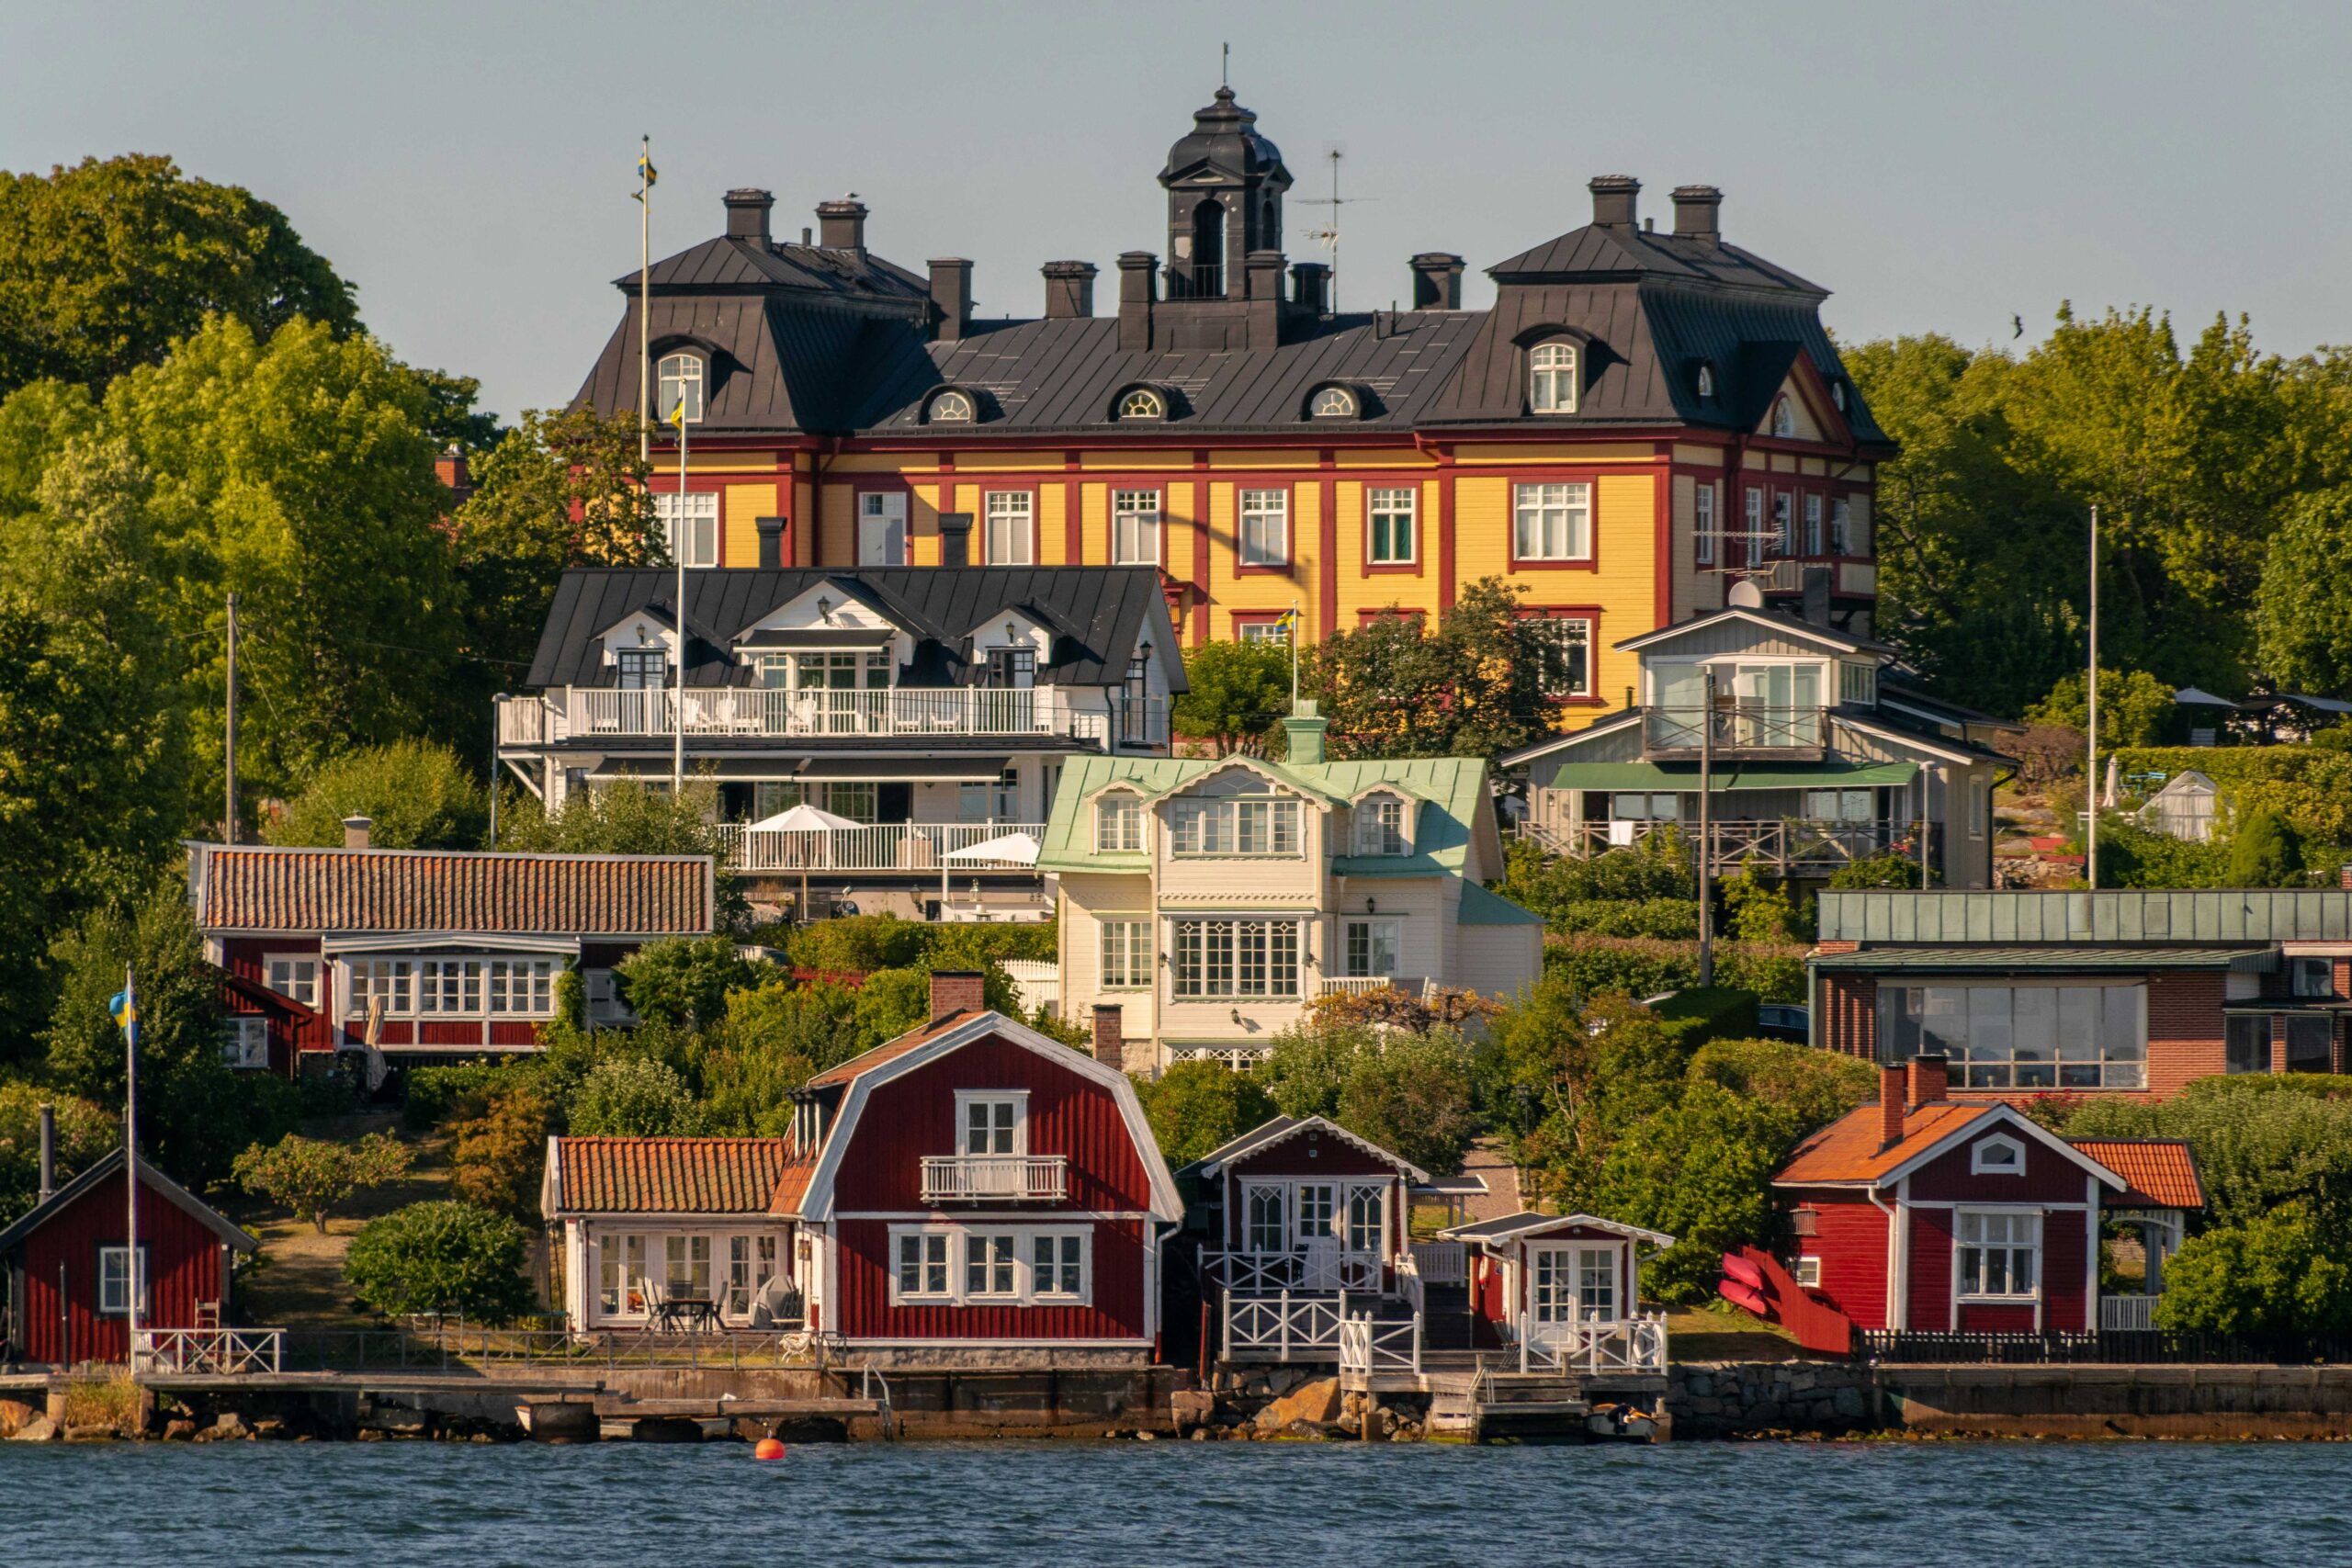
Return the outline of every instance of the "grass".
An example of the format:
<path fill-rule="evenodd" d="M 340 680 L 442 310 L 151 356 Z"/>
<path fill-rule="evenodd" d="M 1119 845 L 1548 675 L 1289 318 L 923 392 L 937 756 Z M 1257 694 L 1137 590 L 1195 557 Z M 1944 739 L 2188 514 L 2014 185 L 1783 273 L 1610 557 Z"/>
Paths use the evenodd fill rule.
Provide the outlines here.
<path fill-rule="evenodd" d="M 110 1377 L 76 1379 L 64 1385 L 62 1427 L 102 1427 L 128 1434 L 138 1426 L 141 1392 L 127 1370 Z"/>
<path fill-rule="evenodd" d="M 1715 1302 L 1694 1307 L 1671 1310 L 1668 1317 L 1668 1352 L 1676 1361 L 1786 1361 L 1811 1358 L 1783 1328 L 1765 1322 L 1726 1303 Z"/>
<path fill-rule="evenodd" d="M 448 1139 L 438 1132 L 420 1135 L 401 1129 L 398 1111 L 374 1111 L 316 1121 L 302 1129 L 308 1136 L 349 1140 L 378 1131 L 390 1132 L 415 1148 L 415 1162 L 409 1174 L 398 1181 L 356 1195 L 330 1219 L 327 1235 L 320 1235 L 307 1220 L 248 1198 L 234 1217 L 262 1243 L 262 1266 L 237 1280 L 240 1321 L 298 1327 L 352 1327 L 373 1323 L 373 1317 L 356 1310 L 343 1278 L 343 1265 L 353 1237 L 367 1221 L 412 1203 L 451 1196 Z"/>

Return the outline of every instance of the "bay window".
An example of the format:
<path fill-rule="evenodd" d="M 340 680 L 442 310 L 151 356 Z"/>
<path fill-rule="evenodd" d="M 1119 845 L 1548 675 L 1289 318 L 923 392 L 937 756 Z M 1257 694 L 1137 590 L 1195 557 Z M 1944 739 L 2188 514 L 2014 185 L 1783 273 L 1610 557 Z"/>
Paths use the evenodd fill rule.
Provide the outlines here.
<path fill-rule="evenodd" d="M 1943 1055 L 1953 1086 L 1974 1089 L 2138 1089 L 2145 1087 L 2147 1027 L 2145 984 L 1926 983 L 1883 980 L 1878 987 L 1877 1026 L 1883 1061 L 1901 1062 L 1919 1055 Z"/>
<path fill-rule="evenodd" d="M 1956 1214 L 1956 1237 L 1959 1247 L 1959 1292 L 1962 1300 L 2030 1301 L 2037 1296 L 2042 1220 L 2038 1213 L 1961 1210 Z"/>
<path fill-rule="evenodd" d="M 1180 998 L 1294 998 L 1298 997 L 1302 920 L 1256 919 L 1182 919 L 1175 922 L 1173 993 Z"/>

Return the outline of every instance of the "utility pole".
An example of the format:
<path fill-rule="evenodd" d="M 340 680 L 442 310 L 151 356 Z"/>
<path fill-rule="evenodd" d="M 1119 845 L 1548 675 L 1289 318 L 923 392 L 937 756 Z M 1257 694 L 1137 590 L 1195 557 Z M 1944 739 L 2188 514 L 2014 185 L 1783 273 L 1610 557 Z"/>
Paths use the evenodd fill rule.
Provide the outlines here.
<path fill-rule="evenodd" d="M 501 748 L 503 705 L 508 695 L 503 692 L 492 696 L 492 778 L 490 782 L 488 847 L 493 852 L 497 850 L 498 831 L 498 803 L 503 773 L 503 751 Z"/>
<path fill-rule="evenodd" d="M 2097 833 L 2099 818 L 2098 763 L 2098 507 L 2093 503 L 2089 516 L 2088 649 L 2086 873 L 2086 886 L 2095 892 L 2098 886 Z"/>
<path fill-rule="evenodd" d="M 684 406 L 684 388 L 682 383 L 676 418 L 678 461 L 677 512 L 671 540 L 676 562 L 676 599 L 673 632 L 675 642 L 675 707 L 673 713 L 673 803 L 683 801 L 684 686 L 687 649 L 686 559 L 692 529 L 687 505 L 688 422 Z"/>
<path fill-rule="evenodd" d="M 640 354 L 639 423 L 639 464 L 650 465 L 652 416 L 650 350 L 650 192 L 655 181 L 655 173 L 650 160 L 650 133 L 641 137 L 640 189 L 636 197 L 640 202 L 640 286 L 638 316 Z"/>
<path fill-rule="evenodd" d="M 238 592 L 232 591 L 227 595 L 225 743 L 224 750 L 225 795 L 224 841 L 232 846 L 239 842 L 239 817 L 236 764 L 237 713 Z"/>
<path fill-rule="evenodd" d="M 1696 874 L 1699 923 L 1699 984 L 1702 988 L 1713 985 L 1711 793 L 1712 784 L 1712 740 L 1715 677 L 1712 666 L 1702 666 L 1702 704 L 1700 727 L 1699 834 Z"/>
<path fill-rule="evenodd" d="M 126 964 L 123 1022 L 126 1044 L 125 1167 L 127 1198 L 125 1280 L 127 1313 L 126 1356 L 135 1348 L 140 1326 L 141 1280 L 138 1235 L 138 1197 L 139 1179 L 136 1137 L 136 1066 L 138 1031 L 135 976 L 130 966 Z"/>

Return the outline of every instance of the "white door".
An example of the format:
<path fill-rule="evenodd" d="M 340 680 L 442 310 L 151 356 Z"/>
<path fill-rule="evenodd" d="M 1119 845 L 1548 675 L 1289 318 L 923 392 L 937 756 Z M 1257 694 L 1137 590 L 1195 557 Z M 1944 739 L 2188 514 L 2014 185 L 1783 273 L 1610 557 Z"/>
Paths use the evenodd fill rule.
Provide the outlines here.
<path fill-rule="evenodd" d="M 1303 1182 L 1298 1185 L 1295 1220 L 1297 1242 L 1304 1254 L 1302 1288 L 1309 1291 L 1335 1292 L 1341 1288 L 1340 1272 L 1341 1239 L 1337 1230 L 1338 1193 L 1335 1184 L 1323 1182 Z"/>
<path fill-rule="evenodd" d="M 1574 1322 L 1575 1303 L 1569 1248 L 1559 1247 L 1543 1247 L 1531 1249 L 1532 1272 L 1530 1314 L 1534 1329 L 1532 1337 L 1541 1342 L 1544 1329 Z"/>
<path fill-rule="evenodd" d="M 861 495 L 858 531 L 859 566 L 899 566 L 907 564 L 907 499 L 904 493 L 869 491 Z"/>

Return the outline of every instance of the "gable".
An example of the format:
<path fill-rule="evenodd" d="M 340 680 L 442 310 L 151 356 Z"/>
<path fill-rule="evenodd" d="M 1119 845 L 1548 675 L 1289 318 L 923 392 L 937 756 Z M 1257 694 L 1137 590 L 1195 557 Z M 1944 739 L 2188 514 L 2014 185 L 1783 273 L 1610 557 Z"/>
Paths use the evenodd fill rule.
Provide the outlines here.
<path fill-rule="evenodd" d="M 596 633 L 594 639 L 601 651 L 598 662 L 608 669 L 617 664 L 616 653 L 623 649 L 659 649 L 674 666 L 676 656 L 676 634 L 669 615 L 651 607 L 639 607 Z"/>
<path fill-rule="evenodd" d="M 829 577 L 813 583 L 738 631 L 731 639 L 738 645 L 785 645 L 795 641 L 794 634 L 802 634 L 801 646 L 813 646 L 819 638 L 839 640 L 859 634 L 876 644 L 911 633 L 889 615 L 853 580 Z"/>
<path fill-rule="evenodd" d="M 2007 1117 L 1986 1117 L 1984 1124 L 1908 1173 L 1909 1195 L 1913 1200 L 1998 1202 L 2036 1201 L 2082 1202 L 2091 1177 L 2081 1155 L 2071 1147 L 2028 1135 Z M 2015 1175 L 1975 1169 L 1975 1153 L 1987 1145 L 2017 1145 L 2022 1154 L 2022 1168 Z"/>

